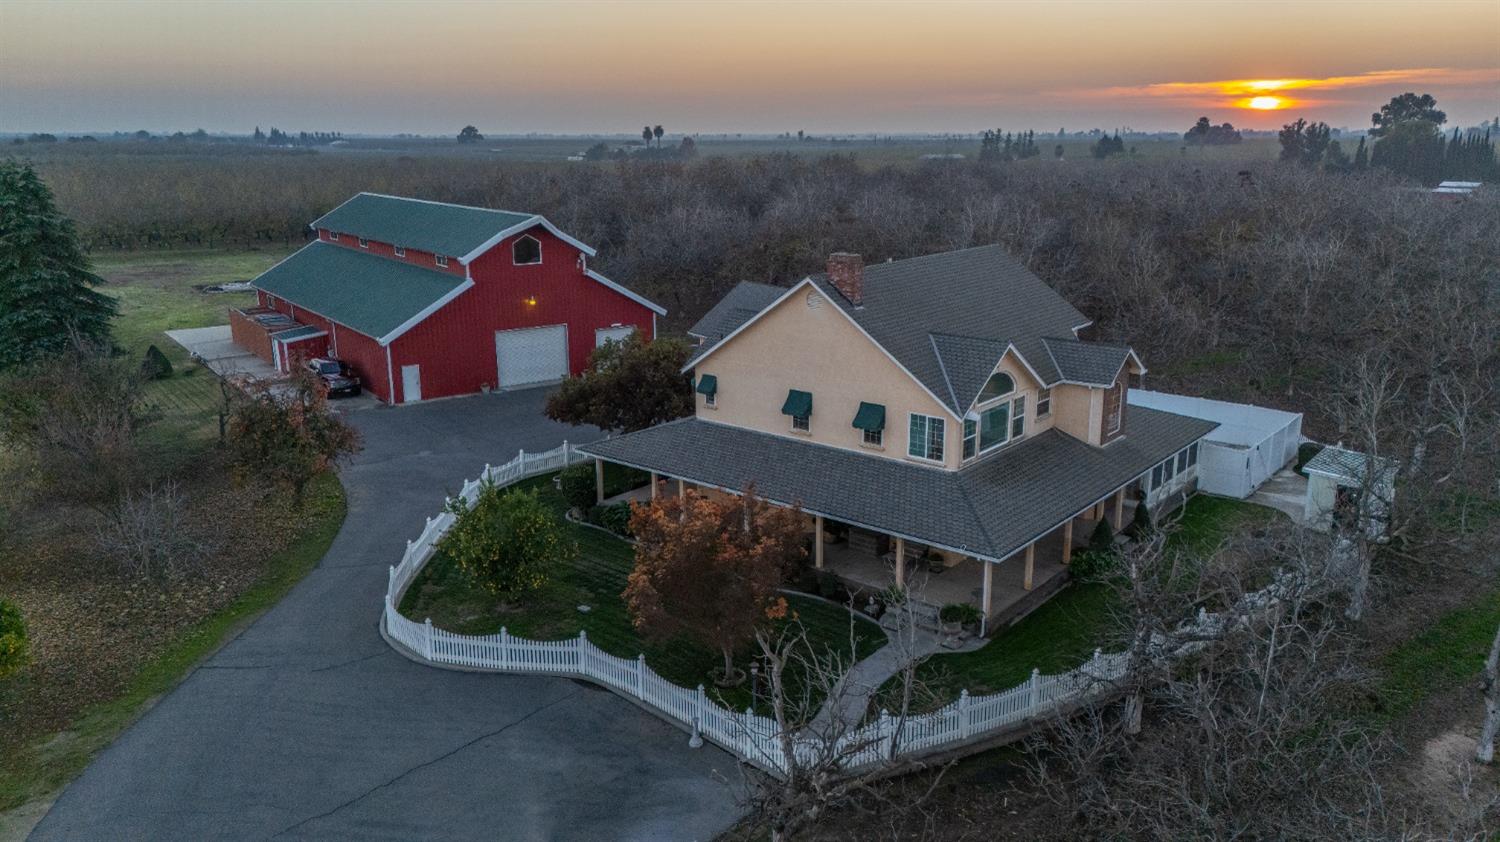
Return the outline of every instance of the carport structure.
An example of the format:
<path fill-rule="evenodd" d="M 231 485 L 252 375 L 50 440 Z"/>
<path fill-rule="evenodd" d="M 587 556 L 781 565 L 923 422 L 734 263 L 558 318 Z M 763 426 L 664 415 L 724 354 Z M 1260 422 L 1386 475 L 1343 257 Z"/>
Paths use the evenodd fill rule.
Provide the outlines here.
<path fill-rule="evenodd" d="M 1247 497 L 1280 469 L 1295 459 L 1301 440 L 1301 414 L 1250 405 L 1133 388 L 1128 395 L 1128 404 L 1216 422 L 1218 426 L 1203 439 L 1198 457 L 1198 489 L 1208 493 L 1242 499 Z"/>

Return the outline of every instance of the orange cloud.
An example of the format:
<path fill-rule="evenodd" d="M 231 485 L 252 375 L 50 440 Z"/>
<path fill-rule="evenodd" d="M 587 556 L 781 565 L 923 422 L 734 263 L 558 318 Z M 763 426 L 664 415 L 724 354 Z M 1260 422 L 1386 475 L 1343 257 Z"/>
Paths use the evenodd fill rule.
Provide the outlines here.
<path fill-rule="evenodd" d="M 1228 100 L 1236 101 L 1282 94 L 1287 91 L 1302 91 L 1328 93 L 1344 89 L 1420 83 L 1452 85 L 1476 85 L 1500 83 L 1500 68 L 1467 69 L 1449 68 L 1418 68 L 1412 69 L 1372 71 L 1355 75 L 1312 78 L 1239 79 L 1157 83 L 1070 91 L 1064 93 L 1084 99 L 1117 100 L 1125 98 L 1152 100 L 1166 99 L 1201 104 L 1232 104 Z M 1307 101 L 1280 97 L 1286 105 Z"/>

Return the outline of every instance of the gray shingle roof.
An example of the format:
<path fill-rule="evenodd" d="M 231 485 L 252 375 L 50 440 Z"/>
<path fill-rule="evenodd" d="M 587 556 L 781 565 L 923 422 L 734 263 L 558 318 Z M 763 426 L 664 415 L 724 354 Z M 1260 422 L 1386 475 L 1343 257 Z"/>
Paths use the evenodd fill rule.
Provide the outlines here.
<path fill-rule="evenodd" d="M 535 215 L 485 209 L 367 193 L 361 193 L 311 223 L 311 227 L 328 229 L 339 233 L 453 257 L 464 257 L 502 231 L 540 218 Z"/>
<path fill-rule="evenodd" d="M 703 337 L 708 343 L 715 343 L 742 325 L 787 291 L 788 288 L 752 282 L 741 282 L 732 289 L 686 332 L 691 335 Z"/>
<path fill-rule="evenodd" d="M 996 364 L 1008 347 L 1008 342 L 934 333 L 930 338 L 948 389 L 937 393 L 938 397 L 953 404 L 961 414 L 971 405 L 993 372 Z"/>
<path fill-rule="evenodd" d="M 1088 342 L 1075 339 L 1043 338 L 1043 343 L 1062 379 L 1070 382 L 1101 386 L 1111 386 L 1130 352 L 1129 347 L 1104 343 Z"/>
<path fill-rule="evenodd" d="M 951 362 L 931 337 L 936 334 L 1013 345 L 1044 381 L 1051 384 L 1061 379 L 1042 341 L 1046 336 L 1072 336 L 1073 329 L 1090 321 L 1050 287 L 997 246 L 991 245 L 865 266 L 863 278 L 863 305 L 855 308 L 820 274 L 812 280 L 923 384 L 958 413 L 967 411 L 966 395 L 951 387 L 943 368 L 968 370 L 973 361 Z M 967 355 L 978 346 L 968 345 L 953 351 Z"/>
<path fill-rule="evenodd" d="M 306 246 L 252 281 L 252 286 L 376 339 L 385 336 L 465 282 L 464 278 L 334 244 L 318 241 Z"/>
<path fill-rule="evenodd" d="M 1005 558 L 1213 429 L 1214 422 L 1131 406 L 1127 421 L 1128 436 L 1098 449 L 1052 429 L 955 472 L 691 418 L 579 447 L 583 453 L 734 491 L 753 483 L 758 493 L 776 502 L 801 504 L 805 509 L 839 520 L 994 560 Z"/>

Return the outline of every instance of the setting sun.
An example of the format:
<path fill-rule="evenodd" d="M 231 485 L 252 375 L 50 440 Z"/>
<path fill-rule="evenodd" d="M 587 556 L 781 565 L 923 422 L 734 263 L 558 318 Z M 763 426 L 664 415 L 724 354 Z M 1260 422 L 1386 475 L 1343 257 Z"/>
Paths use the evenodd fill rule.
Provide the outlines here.
<path fill-rule="evenodd" d="M 1283 100 L 1275 96 L 1258 96 L 1250 99 L 1248 103 L 1248 108 L 1259 110 L 1275 110 L 1283 107 Z"/>

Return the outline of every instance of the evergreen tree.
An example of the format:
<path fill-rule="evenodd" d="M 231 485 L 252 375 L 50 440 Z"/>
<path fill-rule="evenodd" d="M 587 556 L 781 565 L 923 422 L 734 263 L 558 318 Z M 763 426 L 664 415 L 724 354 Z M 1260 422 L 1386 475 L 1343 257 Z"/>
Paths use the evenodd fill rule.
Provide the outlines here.
<path fill-rule="evenodd" d="M 1363 172 L 1369 169 L 1369 158 L 1365 138 L 1361 136 L 1353 161 L 1353 170 L 1357 172 Z"/>
<path fill-rule="evenodd" d="M 58 211 L 51 192 L 30 166 L 11 161 L 0 161 L 0 369 L 15 366 L 66 348 L 72 334 L 107 344 L 115 301 L 90 287 L 101 280 L 90 271 L 89 263 L 79 243 L 72 221 Z"/>

